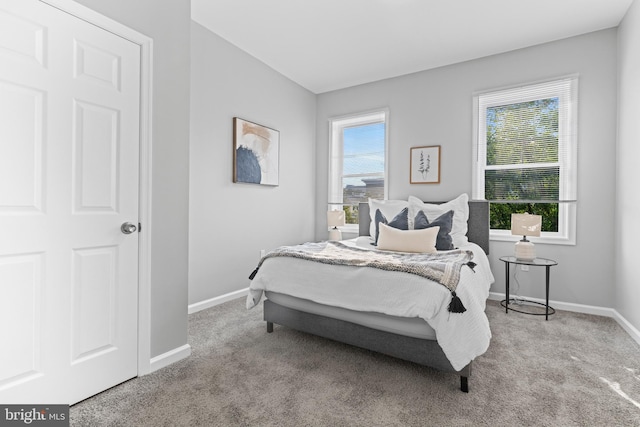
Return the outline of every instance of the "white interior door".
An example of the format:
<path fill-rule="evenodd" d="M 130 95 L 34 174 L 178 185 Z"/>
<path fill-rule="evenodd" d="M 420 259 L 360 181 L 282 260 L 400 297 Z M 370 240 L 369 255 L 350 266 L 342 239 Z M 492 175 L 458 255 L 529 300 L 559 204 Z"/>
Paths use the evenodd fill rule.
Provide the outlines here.
<path fill-rule="evenodd" d="M 138 233 L 124 234 L 120 225 L 126 222 L 138 225 L 140 53 L 138 45 L 36 0 L 1 0 L 0 5 L 0 403 L 74 403 L 135 376 L 137 371 Z"/>

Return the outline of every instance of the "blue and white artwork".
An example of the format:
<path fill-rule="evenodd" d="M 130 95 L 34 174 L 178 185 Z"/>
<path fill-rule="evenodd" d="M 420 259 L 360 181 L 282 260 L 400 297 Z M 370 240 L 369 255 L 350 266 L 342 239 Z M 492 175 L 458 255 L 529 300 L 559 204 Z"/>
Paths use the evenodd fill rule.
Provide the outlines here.
<path fill-rule="evenodd" d="M 233 182 L 242 183 L 250 183 L 275 186 L 279 185 L 279 131 L 235 117 L 234 122 L 234 177 Z"/>

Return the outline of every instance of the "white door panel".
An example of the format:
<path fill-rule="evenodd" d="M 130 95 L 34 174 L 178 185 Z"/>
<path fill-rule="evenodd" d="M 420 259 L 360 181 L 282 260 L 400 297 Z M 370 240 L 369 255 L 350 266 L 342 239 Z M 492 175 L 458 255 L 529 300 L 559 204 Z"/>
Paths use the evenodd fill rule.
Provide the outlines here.
<path fill-rule="evenodd" d="M 138 234 L 122 234 L 119 226 L 125 222 L 138 223 L 139 114 L 140 46 L 35 0 L 3 0 L 0 4 L 0 344 L 0 403 L 74 403 L 137 375 Z"/>
<path fill-rule="evenodd" d="M 43 195 L 44 178 L 43 173 L 43 146 L 44 142 L 43 125 L 44 104 L 45 94 L 40 90 L 21 86 L 12 82 L 0 81 L 0 115 L 3 119 L 3 124 L 0 128 L 0 140 L 5 141 L 15 141 L 11 145 L 4 143 L 0 145 L 0 212 L 6 214 L 12 213 L 21 214 L 42 212 L 44 206 Z"/>

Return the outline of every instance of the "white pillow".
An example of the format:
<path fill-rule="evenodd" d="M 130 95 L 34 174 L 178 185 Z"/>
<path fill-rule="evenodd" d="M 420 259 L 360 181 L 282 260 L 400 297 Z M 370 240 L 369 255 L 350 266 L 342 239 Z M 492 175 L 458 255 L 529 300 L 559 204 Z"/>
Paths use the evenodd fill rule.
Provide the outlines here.
<path fill-rule="evenodd" d="M 379 209 L 387 220 L 390 221 L 405 208 L 408 207 L 408 201 L 402 200 L 379 200 L 370 198 L 369 201 L 370 227 L 370 236 L 375 237 L 376 232 L 375 227 L 375 214 L 377 209 Z M 409 229 L 413 228 L 413 220 L 409 217 Z"/>
<path fill-rule="evenodd" d="M 380 228 L 377 248 L 383 250 L 418 253 L 436 253 L 435 246 L 438 232 L 440 227 L 437 226 L 425 229 L 417 230 L 400 230 L 382 223 L 378 224 Z"/>
<path fill-rule="evenodd" d="M 412 196 L 409 197 L 409 217 L 412 221 L 420 210 L 424 211 L 429 221 L 432 221 L 444 213 L 453 210 L 454 212 L 451 235 L 454 247 L 459 247 L 468 243 L 467 233 L 468 229 L 467 224 L 469 217 L 468 195 L 465 192 L 456 198 L 448 202 L 441 204 L 427 204 L 422 202 L 419 198 Z"/>

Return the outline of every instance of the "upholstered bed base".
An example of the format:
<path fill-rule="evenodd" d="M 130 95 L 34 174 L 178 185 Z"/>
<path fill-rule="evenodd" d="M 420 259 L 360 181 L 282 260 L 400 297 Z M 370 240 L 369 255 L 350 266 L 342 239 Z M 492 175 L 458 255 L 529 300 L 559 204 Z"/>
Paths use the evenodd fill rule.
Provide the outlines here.
<path fill-rule="evenodd" d="M 304 332 L 384 354 L 447 372 L 457 372 L 460 376 L 460 387 L 462 391 L 468 392 L 468 378 L 471 373 L 471 363 L 459 371 L 454 370 L 437 341 L 408 337 L 366 327 L 349 322 L 300 311 L 279 305 L 269 300 L 264 300 L 264 319 L 267 323 L 267 331 L 272 333 L 274 323 Z"/>

